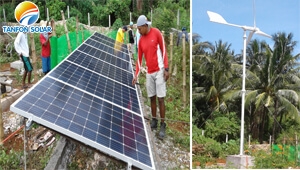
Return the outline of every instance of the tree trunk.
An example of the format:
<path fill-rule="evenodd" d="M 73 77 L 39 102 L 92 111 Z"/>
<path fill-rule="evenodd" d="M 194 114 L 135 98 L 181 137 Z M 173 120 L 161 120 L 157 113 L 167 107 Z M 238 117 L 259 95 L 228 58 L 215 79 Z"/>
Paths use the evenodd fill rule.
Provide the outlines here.
<path fill-rule="evenodd" d="M 259 131 L 259 142 L 262 143 L 263 143 L 263 136 L 264 132 L 265 122 L 266 115 L 265 110 L 262 112 L 262 117 L 261 115 L 262 119 L 261 126 L 259 127 L 261 127 Z"/>
<path fill-rule="evenodd" d="M 34 72 L 33 70 L 34 76 L 34 80 L 36 83 L 38 79 L 37 74 L 37 67 L 36 52 L 34 38 L 34 34 L 32 33 L 30 33 L 31 46 L 31 50 L 33 63 L 33 68 Z"/>
<path fill-rule="evenodd" d="M 279 102 L 275 101 L 275 109 L 273 117 L 274 117 L 273 127 L 272 138 L 273 143 L 274 141 L 276 132 L 277 120 L 276 122 L 277 118 L 277 113 L 278 103 Z"/>

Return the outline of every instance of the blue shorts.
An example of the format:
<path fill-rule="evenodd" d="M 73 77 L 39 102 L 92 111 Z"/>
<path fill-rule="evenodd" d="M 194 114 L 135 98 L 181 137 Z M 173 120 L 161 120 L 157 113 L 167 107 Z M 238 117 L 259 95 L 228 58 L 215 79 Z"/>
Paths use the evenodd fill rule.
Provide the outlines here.
<path fill-rule="evenodd" d="M 33 69 L 32 64 L 31 66 L 30 58 L 28 57 L 23 56 L 21 57 L 24 65 L 24 69 L 28 72 L 31 72 Z"/>
<path fill-rule="evenodd" d="M 43 73 L 48 73 L 51 69 L 51 61 L 50 57 L 45 57 L 41 56 L 42 62 L 42 67 Z"/>

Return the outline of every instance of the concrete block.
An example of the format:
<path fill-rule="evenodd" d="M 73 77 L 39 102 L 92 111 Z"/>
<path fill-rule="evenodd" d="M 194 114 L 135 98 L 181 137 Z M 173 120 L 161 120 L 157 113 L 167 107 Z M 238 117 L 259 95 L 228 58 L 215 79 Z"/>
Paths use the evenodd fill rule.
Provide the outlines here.
<path fill-rule="evenodd" d="M 18 61 L 15 61 L 11 63 L 10 62 L 10 67 L 16 69 L 21 70 L 24 66 L 23 62 L 20 60 L 16 60 Z"/>
<path fill-rule="evenodd" d="M 6 98 L 1 99 L 1 101 L 0 101 L 2 105 L 2 110 L 3 112 L 8 110 L 9 109 L 11 104 L 14 102 L 20 97 L 24 94 L 24 90 L 21 90 L 15 93 L 10 96 L 4 97 Z"/>
<path fill-rule="evenodd" d="M 234 168 L 241 169 L 251 169 L 254 165 L 254 158 L 248 155 L 229 155 L 228 157 L 227 155 L 226 164 L 226 168 L 230 168 L 230 169 Z"/>

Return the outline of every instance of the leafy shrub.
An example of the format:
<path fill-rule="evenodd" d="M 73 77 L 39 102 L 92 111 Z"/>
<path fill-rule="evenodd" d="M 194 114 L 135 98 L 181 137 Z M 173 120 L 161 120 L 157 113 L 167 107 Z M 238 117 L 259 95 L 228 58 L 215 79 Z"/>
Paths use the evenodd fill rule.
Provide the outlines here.
<path fill-rule="evenodd" d="M 288 157 L 289 152 L 281 152 L 273 153 L 271 154 L 261 150 L 262 151 L 258 151 L 255 155 L 252 155 L 255 157 L 254 166 L 253 168 L 266 169 L 286 169 L 289 167 L 296 167 L 296 165 L 295 160 L 289 160 Z"/>
<path fill-rule="evenodd" d="M 225 157 L 229 155 L 234 155 L 239 153 L 239 149 L 240 149 L 239 147 L 240 143 L 239 145 L 239 140 L 230 140 L 226 143 L 221 144 L 222 152 L 221 157 Z"/>
<path fill-rule="evenodd" d="M 203 148 L 203 153 L 202 151 L 201 155 L 211 157 L 218 158 L 221 154 L 222 151 L 221 144 L 214 140 L 210 138 L 207 138 L 201 134 L 200 130 L 201 129 L 197 130 L 199 128 L 195 128 L 195 126 L 193 126 L 193 140 L 194 144 L 202 144 Z M 194 133 L 194 130 L 199 131 Z"/>
<path fill-rule="evenodd" d="M 114 30 L 119 30 L 117 29 L 123 27 L 123 23 L 121 19 L 119 18 L 113 23 L 112 28 Z"/>
<path fill-rule="evenodd" d="M 212 119 L 207 120 L 205 124 L 206 135 L 220 142 L 225 142 L 226 134 L 230 137 L 228 138 L 234 139 L 237 137 L 238 137 L 240 127 L 238 123 L 237 117 L 235 113 L 223 114 L 218 113 L 220 112 L 214 112 L 212 115 Z"/>
<path fill-rule="evenodd" d="M 21 157 L 22 153 L 15 152 L 14 150 L 10 150 L 7 155 L 5 148 L 4 149 L 1 145 L 0 147 L 0 170 L 5 169 L 18 169 L 21 162 L 20 159 L 20 155 Z"/>

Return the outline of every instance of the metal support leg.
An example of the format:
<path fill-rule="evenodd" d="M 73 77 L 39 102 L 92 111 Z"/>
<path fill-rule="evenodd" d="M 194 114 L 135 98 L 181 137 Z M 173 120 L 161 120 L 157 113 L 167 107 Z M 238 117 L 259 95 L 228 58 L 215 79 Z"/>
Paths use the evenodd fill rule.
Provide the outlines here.
<path fill-rule="evenodd" d="M 127 170 L 132 170 L 132 164 L 133 163 L 129 162 L 127 164 Z"/>

